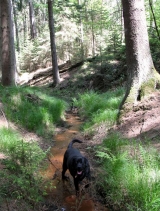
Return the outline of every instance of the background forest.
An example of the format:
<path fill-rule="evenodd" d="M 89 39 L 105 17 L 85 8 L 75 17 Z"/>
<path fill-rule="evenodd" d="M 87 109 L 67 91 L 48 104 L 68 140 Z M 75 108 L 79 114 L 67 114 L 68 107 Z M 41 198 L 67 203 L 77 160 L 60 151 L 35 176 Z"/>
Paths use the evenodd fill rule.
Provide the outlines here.
<path fill-rule="evenodd" d="M 16 74 L 14 86 L 8 86 L 3 80 L 4 68 L 3 64 L 4 54 L 0 56 L 0 74 L 1 78 L 0 93 L 0 211 L 33 211 L 51 211 L 56 210 L 83 211 L 83 203 L 87 200 L 87 204 L 91 203 L 91 207 L 87 211 L 99 210 L 108 211 L 160 211 L 160 158 L 159 151 L 160 107 L 159 85 L 154 89 L 155 93 L 146 101 L 136 98 L 137 102 L 133 109 L 126 112 L 120 125 L 116 125 L 121 103 L 126 91 L 127 82 L 127 65 L 123 13 L 123 9 L 121 0 L 37 0 L 0 0 L 0 14 L 1 32 L 5 31 L 2 22 L 5 3 L 11 3 L 10 8 L 13 13 L 10 20 L 13 26 L 14 43 L 16 62 Z M 63 151 L 67 141 L 75 136 L 81 137 L 84 141 L 80 148 L 90 161 L 92 174 L 92 183 L 88 193 L 90 198 L 80 198 L 80 203 L 77 199 L 67 210 L 63 193 L 74 194 L 73 183 L 69 184 L 67 191 L 61 187 L 61 165 L 56 173 L 47 178 L 48 164 L 53 167 L 54 155 L 57 166 L 56 153 Z M 156 69 L 160 74 L 160 0 L 145 0 L 147 27 L 152 58 Z M 60 77 L 60 84 L 53 87 L 53 78 L 52 63 L 54 70 L 53 54 L 56 55 Z M 56 146 L 56 135 L 63 134 L 64 146 L 60 148 L 55 148 L 53 155 L 50 150 Z M 69 132 L 74 124 L 73 117 L 82 123 L 76 132 Z M 0 32 L 0 48 L 6 42 L 4 38 Z M 54 189 L 61 189 L 57 193 L 53 196 Z M 65 134 L 67 130 L 70 134 L 70 138 Z M 54 179 L 58 182 L 58 186 L 54 185 Z M 10 56 L 14 61 L 14 55 Z M 52 44 L 51 38 L 55 39 Z M 12 79 L 12 74 L 8 77 Z"/>
<path fill-rule="evenodd" d="M 89 57 L 100 56 L 102 63 L 106 63 L 106 55 L 116 59 L 124 59 L 125 55 L 124 32 L 121 1 L 104 1 L 95 0 L 91 1 L 54 1 L 53 9 L 55 24 L 55 31 L 57 55 L 59 65 L 67 62 L 76 63 Z M 42 67 L 47 67 L 51 65 L 50 40 L 48 22 L 48 18 L 47 1 L 28 1 L 13 1 L 14 9 L 14 18 L 16 37 L 16 47 L 19 66 L 19 71 L 32 71 Z M 153 59 L 158 68 L 160 34 L 159 36 L 159 27 L 160 23 L 159 19 L 160 1 L 149 0 L 145 1 L 146 9 L 146 14 L 148 25 L 148 29 Z"/>

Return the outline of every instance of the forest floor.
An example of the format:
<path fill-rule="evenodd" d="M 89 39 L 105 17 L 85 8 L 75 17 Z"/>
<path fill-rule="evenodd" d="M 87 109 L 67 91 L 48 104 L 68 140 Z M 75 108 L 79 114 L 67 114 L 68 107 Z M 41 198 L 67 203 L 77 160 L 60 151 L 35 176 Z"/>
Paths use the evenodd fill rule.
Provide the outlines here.
<path fill-rule="evenodd" d="M 135 140 L 145 142 L 146 138 L 151 141 L 151 143 L 156 149 L 160 151 L 160 90 L 157 90 L 150 96 L 146 99 L 137 103 L 133 108 L 133 110 L 125 114 L 119 125 L 115 125 L 111 130 L 120 133 L 121 135 L 130 139 L 134 138 Z M 35 134 L 27 131 L 17 126 L 8 120 L 7 120 L 3 111 L 3 105 L 0 101 L 0 127 L 10 127 L 15 129 L 21 134 L 24 139 L 29 140 L 37 140 L 40 144 L 43 149 L 47 148 L 49 143 L 46 142 Z M 80 151 L 81 149 L 87 157 L 91 156 L 86 147 L 96 145 L 102 143 L 103 139 L 109 131 L 106 130 L 106 125 L 104 124 L 95 129 L 97 131 L 93 137 L 87 136 L 83 134 L 80 135 L 84 142 L 80 147 Z M 70 78 L 75 74 L 75 70 L 64 73 L 61 77 L 64 81 L 69 78 Z M 90 159 L 91 164 L 93 170 L 96 166 L 93 159 Z M 0 153 L 0 159 L 2 159 L 4 155 Z M 64 130 L 63 126 L 60 130 Z"/>

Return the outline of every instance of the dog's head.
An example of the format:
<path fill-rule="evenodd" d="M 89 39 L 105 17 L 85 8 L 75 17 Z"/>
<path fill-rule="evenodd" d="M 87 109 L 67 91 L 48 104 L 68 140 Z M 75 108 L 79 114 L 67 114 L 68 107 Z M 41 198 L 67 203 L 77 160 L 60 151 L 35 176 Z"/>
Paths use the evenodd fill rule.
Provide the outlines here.
<path fill-rule="evenodd" d="M 77 177 L 81 178 L 82 177 L 86 176 L 86 175 L 88 171 L 89 165 L 88 160 L 84 157 L 76 157 L 73 159 L 73 163 L 72 163 L 74 170 L 74 176 Z"/>

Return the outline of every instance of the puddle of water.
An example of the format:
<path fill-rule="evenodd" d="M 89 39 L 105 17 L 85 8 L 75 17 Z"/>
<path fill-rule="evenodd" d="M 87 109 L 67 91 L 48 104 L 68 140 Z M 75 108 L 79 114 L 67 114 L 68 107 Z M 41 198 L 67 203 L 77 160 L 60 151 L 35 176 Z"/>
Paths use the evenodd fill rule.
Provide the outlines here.
<path fill-rule="evenodd" d="M 74 211 L 93 211 L 94 209 L 94 204 L 92 200 L 90 199 L 86 200 L 88 199 L 82 199 L 84 198 L 76 199 L 78 198 L 74 195 L 70 195 L 72 196 L 69 196 L 65 198 L 65 202 L 67 203 L 67 207 L 71 208 Z"/>
<path fill-rule="evenodd" d="M 50 187 L 47 191 L 49 198 L 53 201 L 57 202 L 58 205 L 62 206 L 61 210 L 66 211 L 109 211 L 106 209 L 101 209 L 99 205 L 91 200 L 92 199 L 87 199 L 87 196 L 80 197 L 77 199 L 78 198 L 74 195 L 75 193 L 75 189 L 73 183 L 73 179 L 68 172 L 67 176 L 69 176 L 69 181 L 63 183 L 61 177 L 62 167 L 63 157 L 67 147 L 70 141 L 78 135 L 80 128 L 80 127 L 82 123 L 78 117 L 72 114 L 67 114 L 66 122 L 68 127 L 63 132 L 58 134 L 54 137 L 55 143 L 54 147 L 51 148 L 51 155 L 49 159 L 50 163 L 48 168 L 46 172 L 45 173 L 45 177 L 51 181 L 50 186 Z"/>

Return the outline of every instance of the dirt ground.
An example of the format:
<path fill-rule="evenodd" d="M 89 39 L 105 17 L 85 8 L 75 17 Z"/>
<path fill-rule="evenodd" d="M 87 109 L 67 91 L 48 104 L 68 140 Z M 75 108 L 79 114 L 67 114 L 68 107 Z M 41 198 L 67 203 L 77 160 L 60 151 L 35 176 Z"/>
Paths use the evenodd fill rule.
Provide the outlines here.
<path fill-rule="evenodd" d="M 160 151 L 160 90 L 158 90 L 153 93 L 146 99 L 142 101 L 137 103 L 130 112 L 126 113 L 121 120 L 121 123 L 116 125 L 108 131 L 105 124 L 100 125 L 100 126 L 95 128 L 96 131 L 94 136 L 93 136 L 91 140 L 90 137 L 85 136 L 84 139 L 87 139 L 87 145 L 92 146 L 90 145 L 100 144 L 106 136 L 107 136 L 108 132 L 115 132 L 119 133 L 122 137 L 130 139 L 134 139 L 140 142 L 142 142 L 146 140 L 150 141 L 151 145 Z"/>
<path fill-rule="evenodd" d="M 146 139 L 151 141 L 151 144 L 157 148 L 157 150 L 160 150 L 160 89 L 158 92 L 158 90 L 151 94 L 147 99 L 146 99 L 138 103 L 134 106 L 133 107 L 132 111 L 126 113 L 124 117 L 123 117 L 120 125 L 116 125 L 113 129 L 121 134 L 125 137 L 131 139 L 129 138 L 133 138 L 138 141 L 142 141 Z"/>

